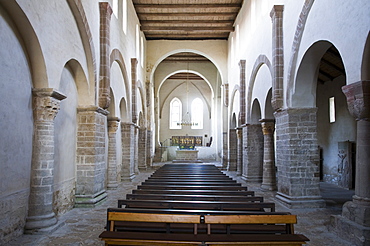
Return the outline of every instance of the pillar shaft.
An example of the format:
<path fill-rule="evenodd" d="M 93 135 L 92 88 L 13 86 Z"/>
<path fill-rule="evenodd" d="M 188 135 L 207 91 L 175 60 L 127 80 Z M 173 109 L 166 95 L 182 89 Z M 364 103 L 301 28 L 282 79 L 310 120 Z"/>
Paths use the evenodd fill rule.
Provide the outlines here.
<path fill-rule="evenodd" d="M 132 58 L 131 61 L 131 76 L 132 94 L 132 98 L 131 102 L 132 106 L 132 122 L 135 124 L 137 124 L 138 117 L 137 116 L 137 67 L 138 61 L 136 58 Z"/>
<path fill-rule="evenodd" d="M 275 113 L 276 125 L 276 165 L 278 169 L 278 193 L 277 197 L 279 201 L 289 208 L 316 208 L 325 206 L 325 202 L 320 195 L 319 182 L 319 155 L 317 139 L 317 122 L 316 120 L 317 108 L 292 108 L 279 111 Z"/>
<path fill-rule="evenodd" d="M 284 49 L 283 44 L 284 44 L 283 39 L 283 17 L 284 5 L 275 5 L 272 10 L 270 14 L 272 21 L 272 58 L 273 56 L 272 62 L 273 68 L 272 99 L 271 103 L 275 111 L 283 107 L 283 90 L 284 68 L 284 52 L 283 54 Z"/>
<path fill-rule="evenodd" d="M 99 86 L 99 107 L 106 109 L 109 107 L 110 101 L 110 26 L 112 10 L 108 2 L 99 2 L 100 12 L 100 63 Z"/>
<path fill-rule="evenodd" d="M 342 89 L 347 98 L 348 109 L 351 114 L 357 121 L 356 154 L 356 167 L 355 194 L 352 201 L 346 202 L 343 206 L 342 215 L 335 215 L 331 217 L 332 225 L 336 230 L 335 232 L 341 237 L 348 239 L 355 245 L 362 245 L 360 246 L 370 245 L 370 161 L 370 81 L 360 81 L 342 87 Z"/>
<path fill-rule="evenodd" d="M 147 140 L 146 147 L 146 156 L 147 154 L 146 161 L 146 167 L 149 168 L 152 166 L 153 158 L 152 152 L 153 146 L 153 142 L 152 140 L 153 136 L 153 132 L 151 130 L 147 130 L 147 137 L 146 142 Z"/>
<path fill-rule="evenodd" d="M 107 196 L 105 188 L 106 172 L 106 154 L 105 133 L 108 125 L 106 125 L 108 112 L 96 106 L 87 106 L 78 108 L 77 113 L 78 122 L 77 143 L 77 157 L 76 197 L 75 207 L 93 207 L 104 200 Z"/>
<path fill-rule="evenodd" d="M 237 147 L 238 149 L 237 140 L 237 136 L 236 129 L 230 129 L 229 132 L 229 147 L 228 156 L 229 154 L 228 161 L 228 171 L 237 171 L 237 153 L 238 155 Z"/>
<path fill-rule="evenodd" d="M 118 186 L 118 181 L 120 180 L 117 159 L 117 130 L 119 126 L 119 123 L 120 119 L 116 117 L 108 119 L 108 179 L 107 188 L 110 189 L 116 189 Z"/>
<path fill-rule="evenodd" d="M 122 152 L 122 161 L 121 180 L 124 181 L 131 181 L 135 176 L 135 152 L 134 148 L 135 144 L 134 138 L 135 130 L 135 125 L 132 123 L 128 123 L 122 122 L 121 125 L 121 130 Z"/>
<path fill-rule="evenodd" d="M 146 147 L 147 141 L 147 129 L 144 127 L 139 127 L 138 140 L 138 168 L 141 169 L 146 170 L 147 168 L 146 162 L 147 154 L 147 145 Z"/>
<path fill-rule="evenodd" d="M 244 60 L 240 60 L 239 64 L 240 70 L 240 80 L 239 84 L 240 90 L 240 120 L 239 118 L 241 126 L 242 125 L 246 123 L 246 116 L 245 118 L 246 112 L 246 90 L 245 79 L 246 74 L 245 73 L 246 61 Z"/>
<path fill-rule="evenodd" d="M 273 133 L 274 135 L 275 125 L 274 120 L 261 120 L 262 129 L 264 137 L 264 144 L 263 167 L 263 175 L 261 188 L 265 190 L 276 190 L 276 180 L 275 163 L 274 140 Z"/>
<path fill-rule="evenodd" d="M 54 120 L 60 108 L 60 101 L 66 98 L 65 96 L 48 88 L 43 89 L 33 89 L 33 96 L 34 130 L 32 159 L 31 168 L 31 180 L 28 213 L 25 228 L 25 233 L 45 233 L 51 231 L 57 223 L 57 220 L 53 211 L 53 203 L 54 167 Z"/>
<path fill-rule="evenodd" d="M 243 171 L 242 175 L 244 179 L 248 182 L 261 182 L 262 178 L 263 153 L 263 136 L 261 126 L 261 124 L 247 124 L 243 129 L 243 135 L 242 133 L 243 139 Z"/>
<path fill-rule="evenodd" d="M 237 169 L 236 167 L 237 174 L 239 177 L 242 173 L 243 159 L 243 132 L 242 128 L 237 128 L 236 132 L 237 138 Z"/>

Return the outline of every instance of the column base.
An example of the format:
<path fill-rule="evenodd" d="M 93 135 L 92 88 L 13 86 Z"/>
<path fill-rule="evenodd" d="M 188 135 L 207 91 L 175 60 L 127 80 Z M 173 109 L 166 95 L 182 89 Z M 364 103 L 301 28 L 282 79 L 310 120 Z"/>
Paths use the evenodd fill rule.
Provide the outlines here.
<path fill-rule="evenodd" d="M 117 189 L 118 185 L 118 182 L 111 182 L 107 184 L 107 189 L 112 190 Z"/>
<path fill-rule="evenodd" d="M 346 218 L 341 215 L 331 215 L 330 219 L 330 223 L 329 230 L 336 234 L 340 237 L 344 239 L 353 243 L 353 245 L 360 246 L 365 246 L 370 245 L 370 227 L 366 227 L 352 221 Z"/>
<path fill-rule="evenodd" d="M 261 187 L 262 190 L 267 191 L 273 191 L 277 190 L 277 186 L 274 184 L 262 184 Z"/>
<path fill-rule="evenodd" d="M 258 176 L 251 176 L 243 175 L 242 178 L 244 181 L 251 183 L 261 183 L 262 181 L 262 177 Z"/>
<path fill-rule="evenodd" d="M 54 212 L 51 213 L 47 215 L 27 217 L 25 226 L 24 231 L 25 234 L 47 234 L 52 232 L 56 230 L 60 227 L 64 225 L 64 222 L 60 223 L 58 223 L 58 221 L 55 216 Z"/>
<path fill-rule="evenodd" d="M 276 200 L 281 204 L 286 207 L 290 209 L 307 208 L 323 208 L 327 205 L 326 204 L 325 200 L 320 196 L 307 196 L 295 197 L 286 195 L 282 193 L 278 192 L 276 196 Z"/>
<path fill-rule="evenodd" d="M 131 176 L 121 176 L 121 181 L 124 182 L 130 182 L 137 176 L 134 174 L 129 175 Z"/>
<path fill-rule="evenodd" d="M 95 207 L 105 201 L 107 197 L 107 194 L 105 190 L 103 190 L 99 192 L 92 195 L 76 195 L 75 207 L 78 208 L 88 208 Z"/>

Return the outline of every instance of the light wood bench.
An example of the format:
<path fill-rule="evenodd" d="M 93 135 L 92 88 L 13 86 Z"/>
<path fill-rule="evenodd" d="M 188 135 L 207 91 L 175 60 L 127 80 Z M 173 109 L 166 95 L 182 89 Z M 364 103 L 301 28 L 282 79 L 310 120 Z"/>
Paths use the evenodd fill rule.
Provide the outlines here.
<path fill-rule="evenodd" d="M 301 245 L 310 240 L 303 235 L 295 234 L 293 226 L 297 223 L 296 216 L 287 214 L 282 215 L 274 214 L 244 215 L 204 215 L 182 214 L 131 213 L 118 211 L 114 209 L 108 209 L 106 231 L 102 232 L 99 237 L 104 241 L 106 245 L 153 245 L 157 246 L 164 245 L 257 245 L 261 246 L 274 245 Z M 237 225 L 237 230 L 232 227 Z"/>

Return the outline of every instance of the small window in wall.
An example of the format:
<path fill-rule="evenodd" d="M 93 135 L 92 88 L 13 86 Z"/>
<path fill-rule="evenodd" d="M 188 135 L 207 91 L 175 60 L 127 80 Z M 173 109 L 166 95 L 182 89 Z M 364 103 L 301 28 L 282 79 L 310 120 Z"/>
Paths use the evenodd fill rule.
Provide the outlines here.
<path fill-rule="evenodd" d="M 330 97 L 332 98 L 329 98 L 329 117 L 330 123 L 334 123 L 335 121 L 335 102 L 334 97 Z"/>
<path fill-rule="evenodd" d="M 191 128 L 194 129 L 203 129 L 203 103 L 201 99 L 200 98 L 196 98 L 192 101 L 191 108 L 191 120 L 193 123 Z"/>
<path fill-rule="evenodd" d="M 127 33 L 127 0 L 122 0 L 122 28 L 125 34 Z"/>
<path fill-rule="evenodd" d="M 113 0 L 113 5 L 112 10 L 113 8 L 113 13 L 117 19 L 118 17 L 118 0 Z"/>
<path fill-rule="evenodd" d="M 177 98 L 174 98 L 170 103 L 170 129 L 181 129 L 181 124 L 180 124 L 182 119 L 181 114 L 182 116 L 182 105 L 181 101 Z"/>

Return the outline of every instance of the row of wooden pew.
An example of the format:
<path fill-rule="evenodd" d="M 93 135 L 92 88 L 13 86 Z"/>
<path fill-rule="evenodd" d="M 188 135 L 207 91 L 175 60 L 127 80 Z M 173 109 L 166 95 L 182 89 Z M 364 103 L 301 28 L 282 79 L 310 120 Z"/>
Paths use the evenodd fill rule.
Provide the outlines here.
<path fill-rule="evenodd" d="M 158 169 L 145 181 L 123 199 L 118 200 L 118 208 L 108 208 L 106 230 L 100 234 L 100 238 L 105 241 L 105 245 L 154 245 L 158 246 L 167 245 L 261 245 L 303 245 L 308 239 L 303 235 L 294 233 L 294 226 L 297 222 L 296 216 L 285 212 L 275 212 L 275 204 L 264 201 L 263 197 L 255 196 L 254 192 L 249 190 L 220 171 L 215 165 L 196 164 L 167 164 Z"/>

